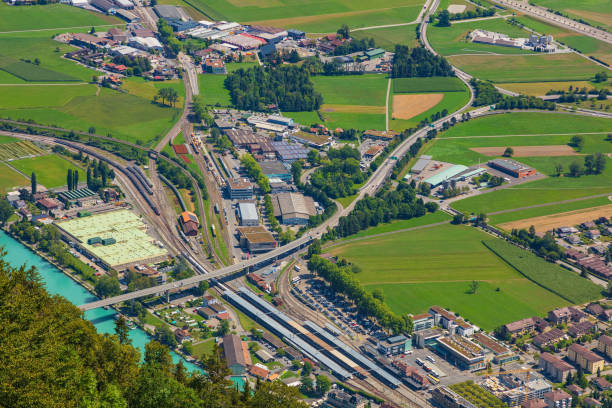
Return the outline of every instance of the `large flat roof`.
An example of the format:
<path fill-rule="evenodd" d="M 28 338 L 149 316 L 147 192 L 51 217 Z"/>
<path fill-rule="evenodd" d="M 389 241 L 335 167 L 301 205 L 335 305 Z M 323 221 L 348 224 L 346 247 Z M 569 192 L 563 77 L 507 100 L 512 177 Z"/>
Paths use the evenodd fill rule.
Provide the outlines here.
<path fill-rule="evenodd" d="M 105 262 L 112 267 L 120 266 L 130 263 L 146 263 L 150 260 L 168 255 L 167 250 L 156 245 L 153 238 L 146 233 L 147 227 L 136 214 L 129 210 L 118 210 L 70 220 L 56 222 L 57 226 L 78 240 L 80 245 L 92 254 Z M 114 238 L 117 243 L 110 245 L 87 245 L 87 240 L 94 237 L 107 238 Z"/>
<path fill-rule="evenodd" d="M 468 169 L 468 167 L 461 165 L 454 165 L 449 168 L 424 180 L 424 182 L 428 183 L 435 187 L 443 182 L 448 179 L 450 179 L 460 173 Z"/>
<path fill-rule="evenodd" d="M 239 203 L 239 208 L 240 216 L 242 220 L 258 220 L 258 216 L 256 207 L 254 203 L 250 203 L 246 202 L 247 203 Z"/>

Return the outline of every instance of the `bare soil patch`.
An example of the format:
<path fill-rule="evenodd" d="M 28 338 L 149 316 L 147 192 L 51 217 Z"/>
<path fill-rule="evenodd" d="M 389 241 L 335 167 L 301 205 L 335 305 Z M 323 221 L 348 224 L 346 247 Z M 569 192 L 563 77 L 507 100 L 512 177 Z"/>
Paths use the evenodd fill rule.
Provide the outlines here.
<path fill-rule="evenodd" d="M 612 216 L 612 204 L 602 206 L 565 212 L 551 215 L 536 217 L 504 223 L 498 226 L 506 230 L 519 229 L 528 229 L 532 224 L 539 234 L 563 226 L 574 226 L 586 221 L 590 221 L 602 217 L 608 217 Z"/>
<path fill-rule="evenodd" d="M 432 108 L 442 101 L 444 95 L 440 93 L 441 94 L 419 94 L 397 95 L 393 95 L 393 110 L 392 115 L 394 119 L 399 119 L 408 120 Z"/>
<path fill-rule="evenodd" d="M 557 156 L 567 156 L 578 155 L 570 146 L 564 145 L 549 145 L 547 146 L 511 146 L 514 151 L 513 157 Z M 487 156 L 502 156 L 506 148 L 507 147 L 477 147 L 469 149 L 471 150 Z"/>

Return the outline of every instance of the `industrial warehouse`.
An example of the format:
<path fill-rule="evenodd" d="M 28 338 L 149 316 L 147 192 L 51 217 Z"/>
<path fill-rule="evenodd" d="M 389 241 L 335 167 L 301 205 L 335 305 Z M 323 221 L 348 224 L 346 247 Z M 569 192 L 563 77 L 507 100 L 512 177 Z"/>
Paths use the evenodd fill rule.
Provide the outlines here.
<path fill-rule="evenodd" d="M 129 210 L 117 210 L 69 220 L 56 222 L 65 239 L 76 244 L 89 257 L 106 268 L 121 271 L 135 265 L 152 263 L 164 260 L 169 256 L 167 250 L 163 248 L 150 236 L 146 234 L 147 227 L 136 214 Z"/>

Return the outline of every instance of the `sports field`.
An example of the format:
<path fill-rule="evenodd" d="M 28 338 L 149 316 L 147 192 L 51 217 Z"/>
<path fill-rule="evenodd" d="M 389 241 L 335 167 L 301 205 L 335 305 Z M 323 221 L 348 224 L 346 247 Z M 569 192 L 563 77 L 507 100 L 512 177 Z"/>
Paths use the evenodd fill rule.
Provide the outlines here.
<path fill-rule="evenodd" d="M 244 1 L 228 0 L 193 0 L 189 2 L 214 19 L 290 28 L 296 28 L 309 32 L 334 32 L 343 24 L 348 24 L 350 28 L 409 22 L 415 20 L 424 3 L 420 0 L 389 0 L 384 3 L 377 3 L 365 0 L 332 0 L 325 2 L 313 0 L 298 1 L 292 0 L 266 0 L 260 1 L 248 0 Z"/>
<path fill-rule="evenodd" d="M 431 228 L 399 233 L 351 242 L 331 248 L 329 253 L 340 256 L 360 266 L 363 270 L 357 276 L 368 289 L 382 288 L 384 292 L 386 303 L 397 313 L 424 313 L 431 305 L 438 304 L 454 311 L 487 330 L 508 322 L 535 315 L 541 315 L 552 308 L 567 304 L 563 299 L 527 280 L 484 246 L 481 241 L 488 236 L 472 227 L 444 225 Z M 480 281 L 480 286 L 476 294 L 468 294 L 468 285 L 473 280 Z M 380 259 L 386 260 L 382 265 Z"/>
<path fill-rule="evenodd" d="M 592 79 L 596 73 L 601 72 L 602 68 L 594 63 L 573 53 L 565 54 L 533 55 L 460 55 L 449 57 L 449 61 L 454 65 L 467 72 L 481 79 L 488 80 L 496 83 L 521 82 L 562 81 L 588 80 Z M 560 65 L 564 69 L 557 69 Z"/>
<path fill-rule="evenodd" d="M 36 157 L 16 160 L 10 162 L 10 165 L 29 177 L 33 171 L 36 175 L 38 183 L 48 188 L 54 188 L 66 185 L 67 169 L 77 170 L 79 174 L 79 183 L 86 180 L 85 174 L 83 170 L 67 160 L 54 154 L 50 155 L 40 156 Z"/>
<path fill-rule="evenodd" d="M 416 30 L 417 24 L 412 24 L 410 25 L 363 30 L 351 32 L 351 36 L 356 39 L 368 38 L 372 38 L 375 40 L 376 46 L 387 50 L 393 52 L 396 44 L 409 46 L 412 49 L 416 44 Z"/>
<path fill-rule="evenodd" d="M 439 27 L 435 25 L 428 26 L 427 33 L 427 37 L 432 47 L 442 55 L 447 56 L 451 55 L 474 54 L 528 54 L 533 52 L 515 48 L 475 43 L 471 42 L 467 37 L 470 32 L 478 29 L 496 32 L 506 34 L 511 37 L 528 37 L 528 33 L 524 30 L 507 22 L 505 19 L 496 19 L 468 22 L 464 22 L 453 24 L 449 27 Z"/>
<path fill-rule="evenodd" d="M 107 16 L 62 4 L 39 5 L 33 6 L 8 6 L 5 2 L 0 2 L 0 32 L 24 30 L 47 29 L 86 26 L 92 26 L 108 24 L 117 24 L 121 22 L 118 18 Z"/>

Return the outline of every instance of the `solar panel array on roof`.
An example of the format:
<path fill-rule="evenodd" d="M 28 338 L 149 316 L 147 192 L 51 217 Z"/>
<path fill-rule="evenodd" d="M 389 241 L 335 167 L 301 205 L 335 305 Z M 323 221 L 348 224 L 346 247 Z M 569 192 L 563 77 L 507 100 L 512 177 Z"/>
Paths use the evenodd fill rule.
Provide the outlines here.
<path fill-rule="evenodd" d="M 349 379 L 353 377 L 348 371 L 344 369 L 293 333 L 268 316 L 269 312 L 274 312 L 278 319 L 280 314 L 289 320 L 284 314 L 265 302 L 270 308 L 264 306 L 261 302 L 251 303 L 229 290 L 223 293 L 225 297 L 246 312 L 250 314 L 279 335 L 288 343 L 292 345 L 310 358 L 319 362 L 333 372 L 339 379 Z M 241 294 L 247 297 L 249 301 L 256 299 L 262 301 L 257 296 L 242 286 L 239 290 Z M 265 311 L 255 309 L 253 306 L 263 306 Z"/>
<path fill-rule="evenodd" d="M 291 144 L 284 141 L 280 141 L 278 142 L 271 142 L 272 146 L 283 161 L 290 161 L 302 159 L 306 159 L 308 156 L 308 151 L 309 150 L 298 144 Z"/>
<path fill-rule="evenodd" d="M 347 345 L 347 344 L 335 337 L 314 323 L 309 321 L 305 321 L 304 326 L 310 329 L 329 343 L 350 357 L 354 361 L 358 363 L 380 379 L 384 380 L 387 384 L 397 388 L 401 383 L 401 381 L 391 375 L 367 358 Z"/>

